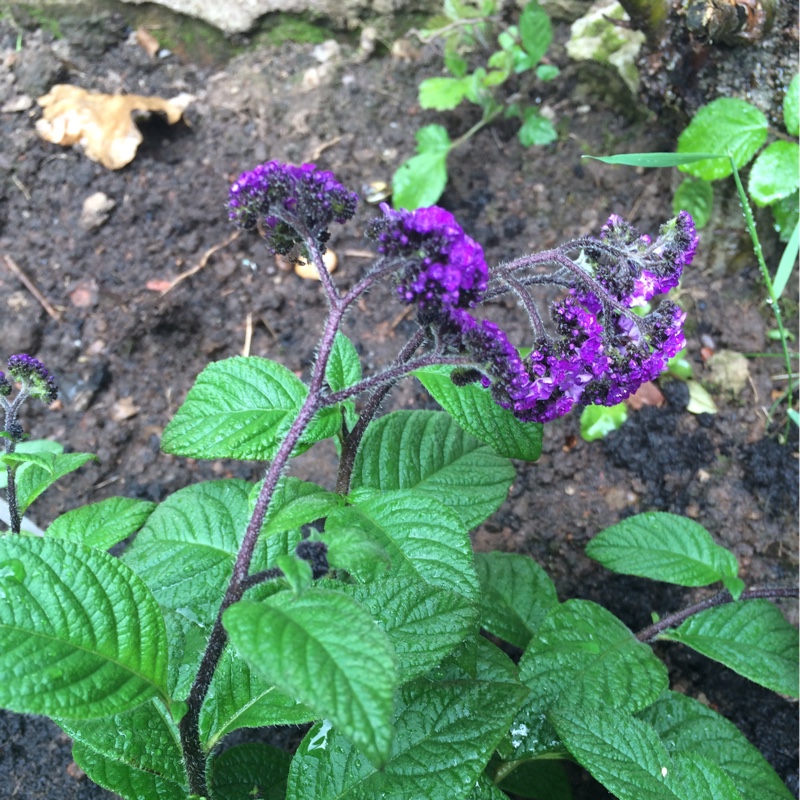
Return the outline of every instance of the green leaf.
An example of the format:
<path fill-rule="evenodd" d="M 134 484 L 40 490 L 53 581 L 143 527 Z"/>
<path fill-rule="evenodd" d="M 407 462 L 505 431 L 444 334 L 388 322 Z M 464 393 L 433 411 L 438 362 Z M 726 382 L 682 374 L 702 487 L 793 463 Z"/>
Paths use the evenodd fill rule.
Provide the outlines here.
<path fill-rule="evenodd" d="M 798 161 L 800 161 L 800 149 L 796 142 L 775 141 L 761 152 L 751 168 L 748 185 L 748 193 L 757 206 L 770 205 L 783 198 L 796 193 L 800 182 L 798 171 Z"/>
<path fill-rule="evenodd" d="M 645 153 L 623 154 L 602 157 L 586 155 L 582 157 L 613 165 L 619 165 L 650 168 L 660 168 L 681 166 L 711 159 L 723 159 L 727 162 L 729 157 L 725 154 L 716 152 L 696 153 L 668 153 Z"/>
<path fill-rule="evenodd" d="M 456 514 L 441 503 L 408 490 L 386 491 L 375 490 L 370 492 L 361 490 L 355 506 L 336 511 L 327 519 L 326 532 L 334 533 L 338 528 L 361 528 L 384 548 L 391 560 L 393 577 L 406 578 L 451 590 L 476 604 L 479 599 L 479 586 L 474 569 L 471 543 L 467 531 Z"/>
<path fill-rule="evenodd" d="M 800 645 L 797 629 L 787 622 L 780 610 L 768 600 L 749 600 L 708 609 L 690 617 L 677 629 L 665 631 L 660 638 L 681 642 L 708 657 L 720 662 L 753 681 L 772 690 L 795 697 L 798 697 L 798 649 Z"/>
<path fill-rule="evenodd" d="M 223 615 L 223 622 L 232 642 L 243 657 L 270 682 L 334 723 L 374 764 L 386 762 L 392 737 L 393 694 L 397 683 L 394 656 L 388 638 L 363 608 L 345 595 L 327 590 L 311 589 L 296 599 L 288 592 L 280 592 L 259 603 L 244 600 L 228 608 Z"/>
<path fill-rule="evenodd" d="M 627 418 L 627 407 L 625 403 L 620 403 L 614 406 L 609 407 L 597 405 L 590 405 L 583 409 L 580 419 L 580 428 L 581 438 L 589 442 L 604 438 L 610 433 L 621 428 Z"/>
<path fill-rule="evenodd" d="M 455 109 L 463 100 L 467 92 L 469 84 L 467 79 L 460 78 L 439 77 L 423 80 L 419 87 L 419 101 L 421 109 L 432 109 L 442 111 Z"/>
<path fill-rule="evenodd" d="M 679 137 L 677 150 L 679 154 L 714 152 L 732 156 L 737 168 L 743 168 L 766 142 L 768 122 L 763 113 L 749 102 L 736 98 L 719 98 L 699 109 L 687 127 Z M 706 163 L 684 164 L 680 168 L 691 175 L 706 180 L 715 180 L 727 177 L 733 171 L 728 159 L 713 159 Z"/>
<path fill-rule="evenodd" d="M 333 533 L 322 534 L 319 538 L 328 545 L 327 556 L 328 562 L 332 568 L 346 570 L 359 580 L 371 581 L 387 571 L 391 565 L 391 560 L 382 546 L 375 541 L 364 531 L 357 529 L 343 529 L 339 528 Z"/>
<path fill-rule="evenodd" d="M 492 781 L 484 772 L 479 777 L 472 790 L 465 800 L 507 800 L 507 795 L 499 788 Z M 559 800 L 559 798 L 552 798 L 552 800 Z M 568 798 L 563 799 L 568 800 Z"/>
<path fill-rule="evenodd" d="M 446 162 L 452 143 L 446 130 L 443 126 L 435 124 L 422 127 L 416 134 L 418 154 L 405 162 L 398 168 L 392 179 L 392 200 L 394 208 L 405 208 L 411 210 L 432 205 L 441 197 L 447 182 L 447 171 Z"/>
<path fill-rule="evenodd" d="M 646 512 L 624 520 L 598 534 L 586 547 L 587 555 L 613 571 L 685 586 L 706 586 L 728 577 L 736 578 L 739 564 L 731 552 L 716 544 L 705 528 L 689 518 L 664 512 Z"/>
<path fill-rule="evenodd" d="M 784 122 L 787 132 L 791 135 L 796 137 L 800 131 L 800 76 L 795 74 L 787 89 L 783 105 Z"/>
<path fill-rule="evenodd" d="M 554 80 L 560 73 L 559 68 L 554 65 L 545 64 L 541 64 L 536 67 L 536 78 L 544 82 L 548 82 Z"/>
<path fill-rule="evenodd" d="M 268 460 L 274 457 L 282 440 L 306 398 L 308 388 L 286 367 L 267 359 L 252 356 L 231 358 L 210 364 L 201 372 L 182 405 L 164 431 L 161 446 L 165 453 L 203 459 L 228 458 L 243 460 Z M 309 426 L 295 452 L 336 433 L 340 420 L 337 410 L 329 408 Z"/>
<path fill-rule="evenodd" d="M 64 446 L 57 442 L 45 439 L 39 439 L 35 440 L 27 440 L 16 444 L 15 449 L 15 453 L 19 454 L 48 452 L 58 454 L 63 453 Z M 4 469 L 0 469 L 0 489 L 5 489 L 7 486 L 7 471 Z M 22 465 L 17 472 L 18 477 L 21 470 L 26 469 Z"/>
<path fill-rule="evenodd" d="M 3 462 L 23 465 L 18 467 L 15 478 L 19 512 L 21 516 L 36 498 L 58 479 L 78 469 L 90 460 L 98 461 L 97 456 L 86 453 L 67 453 L 39 452 L 37 453 L 14 453 L 0 457 Z"/>
<path fill-rule="evenodd" d="M 212 759 L 210 766 L 210 781 L 212 798 L 223 800 L 285 800 L 286 783 L 291 757 L 289 753 L 262 743 L 246 743 L 228 749 Z"/>
<path fill-rule="evenodd" d="M 468 795 L 509 723 L 525 691 L 514 682 L 485 680 L 448 680 L 437 682 L 421 678 L 399 689 L 395 724 L 396 734 L 386 763 L 382 771 L 377 770 L 357 753 L 349 742 L 326 721 L 315 726 L 301 743 L 290 770 L 286 800 L 345 800 L 372 800 L 383 797 L 399 800 L 451 800 Z"/>
<path fill-rule="evenodd" d="M 167 697 L 167 642 L 163 616 L 146 586 L 126 565 L 106 553 L 71 542 L 7 534 L 0 539 L 0 705 L 17 712 L 83 719 L 121 713 L 156 696 Z"/>
<path fill-rule="evenodd" d="M 234 730 L 281 725 L 299 725 L 316 719 L 314 712 L 260 677 L 236 652 L 232 645 L 227 645 L 215 672 L 209 692 L 201 710 L 199 725 L 205 750 L 210 752 L 223 737 Z"/>
<path fill-rule="evenodd" d="M 712 397 L 699 381 L 693 380 L 687 380 L 686 384 L 689 391 L 689 402 L 686 409 L 689 413 L 696 414 L 716 414 L 718 411 Z"/>
<path fill-rule="evenodd" d="M 527 3 L 520 16 L 519 23 L 519 33 L 522 44 L 534 64 L 539 62 L 546 52 L 551 43 L 553 34 L 552 27 L 548 14 L 543 10 L 535 0 Z"/>
<path fill-rule="evenodd" d="M 710 182 L 688 178 L 682 181 L 677 190 L 673 199 L 673 213 L 677 214 L 681 211 L 687 211 L 692 217 L 697 229 L 703 229 L 710 219 L 713 205 L 713 187 Z"/>
<path fill-rule="evenodd" d="M 128 800 L 140 800 L 144 798 L 166 798 L 170 800 L 185 800 L 188 789 L 178 730 L 165 706 L 156 699 L 127 712 L 94 720 L 78 721 L 56 720 L 59 725 L 74 741 L 73 756 L 92 781 Z"/>
<path fill-rule="evenodd" d="M 554 584 L 541 567 L 531 558 L 515 554 L 492 552 L 475 554 L 476 571 L 481 585 L 480 624 L 489 632 L 523 649 L 528 645 L 537 628 L 549 612 L 558 602 Z"/>
<path fill-rule="evenodd" d="M 463 429 L 491 447 L 498 455 L 534 462 L 541 454 L 542 426 L 538 423 L 523 423 L 516 419 L 511 412 L 495 404 L 487 390 L 474 385 L 456 387 L 450 377 L 451 367 L 430 367 L 413 373 L 433 397 L 456 421 Z"/>
<path fill-rule="evenodd" d="M 526 107 L 523 111 L 523 123 L 518 133 L 519 140 L 523 146 L 528 147 L 535 145 L 543 146 L 551 143 L 557 140 L 558 136 L 556 131 L 551 122 L 542 115 L 536 107 Z"/>
<path fill-rule="evenodd" d="M 325 373 L 325 379 L 332 392 L 337 392 L 348 388 L 359 381 L 362 375 L 360 360 L 356 348 L 348 337 L 338 331 L 335 338 Z"/>
<path fill-rule="evenodd" d="M 789 242 L 792 234 L 797 224 L 800 217 L 800 193 L 794 193 L 770 206 L 773 216 L 775 230 L 779 233 L 779 239 L 783 242 Z"/>
<path fill-rule="evenodd" d="M 532 689 L 531 694 L 518 715 L 511 731 L 511 742 L 514 760 L 529 754 L 536 755 L 557 749 L 559 744 L 545 716 L 551 708 L 574 708 L 583 713 L 597 707 L 622 712 L 635 712 L 653 702 L 667 686 L 667 670 L 648 646 L 638 641 L 627 627 L 606 609 L 588 601 L 571 600 L 554 608 L 537 630 L 519 664 L 521 681 Z"/>
<path fill-rule="evenodd" d="M 773 281 L 773 292 L 776 298 L 781 297 L 785 288 L 794 269 L 798 254 L 798 250 L 800 246 L 800 223 L 796 223 L 792 232 L 787 245 L 783 253 Z"/>
<path fill-rule="evenodd" d="M 745 800 L 736 788 L 735 784 L 719 765 L 702 756 L 691 754 L 672 754 L 674 768 L 671 774 L 673 791 L 683 800 Z"/>
<path fill-rule="evenodd" d="M 515 476 L 515 471 L 507 460 L 494 454 L 491 449 L 467 433 L 445 413 L 432 411 L 396 411 L 376 420 L 368 428 L 358 452 L 352 474 L 351 485 L 356 496 L 361 488 L 385 491 L 400 489 L 411 490 L 416 496 L 435 498 L 458 514 L 467 529 L 473 529 L 494 513 L 504 501 Z"/>
<path fill-rule="evenodd" d="M 517 767 L 505 778 L 499 784 L 500 788 L 507 792 L 526 798 L 532 798 L 536 800 L 572 800 L 572 793 L 569 780 L 562 765 L 556 761 L 546 760 L 529 760 Z"/>
<path fill-rule="evenodd" d="M 612 710 L 598 709 L 583 709 L 573 706 L 552 711 L 549 716 L 559 736 L 575 759 L 584 767 L 619 800 L 678 800 L 678 796 L 669 789 L 672 760 L 654 729 L 642 721 Z"/>
<path fill-rule="evenodd" d="M 790 800 L 793 796 L 761 754 L 747 740 L 732 723 L 692 698 L 673 692 L 665 692 L 656 702 L 636 716 L 653 726 L 671 754 L 680 754 L 692 757 L 701 756 L 720 766 L 733 781 L 743 798 L 763 800 Z"/>
<path fill-rule="evenodd" d="M 48 537 L 78 542 L 99 549 L 108 549 L 137 531 L 144 525 L 156 506 L 155 502 L 119 497 L 114 497 L 75 509 L 59 516 L 48 528 L 46 533 Z"/>
<path fill-rule="evenodd" d="M 278 557 L 276 563 L 283 573 L 284 577 L 288 583 L 294 597 L 300 597 L 312 584 L 313 578 L 311 565 L 306 561 L 299 558 L 293 555 L 286 554 Z"/>
<path fill-rule="evenodd" d="M 407 682 L 426 673 L 437 665 L 455 649 L 464 639 L 476 629 L 477 615 L 474 602 L 455 591 L 406 578 L 388 578 L 366 585 L 335 584 L 335 590 L 347 593 L 363 606 L 386 632 L 396 655 L 400 682 Z"/>
<path fill-rule="evenodd" d="M 446 50 L 443 56 L 443 61 L 446 69 L 452 73 L 457 78 L 462 78 L 467 74 L 468 66 L 467 61 L 454 52 L 450 52 Z"/>

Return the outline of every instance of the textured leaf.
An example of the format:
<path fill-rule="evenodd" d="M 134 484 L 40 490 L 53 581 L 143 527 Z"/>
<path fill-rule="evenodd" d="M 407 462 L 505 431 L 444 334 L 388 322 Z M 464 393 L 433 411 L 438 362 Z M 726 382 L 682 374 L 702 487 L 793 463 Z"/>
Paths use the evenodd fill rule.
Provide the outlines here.
<path fill-rule="evenodd" d="M 228 458 L 243 460 L 268 460 L 274 457 L 284 435 L 297 415 L 307 395 L 307 387 L 287 368 L 271 360 L 251 356 L 230 358 L 210 364 L 201 372 L 182 405 L 164 431 L 161 446 L 165 453 L 203 459 Z M 296 452 L 318 440 L 335 434 L 338 424 L 338 411 L 327 408 L 311 425 L 304 435 Z"/>
<path fill-rule="evenodd" d="M 466 527 L 471 530 L 494 513 L 504 501 L 515 476 L 515 471 L 508 461 L 494 454 L 491 449 L 467 433 L 446 414 L 432 411 L 397 411 L 380 418 L 369 426 L 359 449 L 352 474 L 351 486 L 355 490 L 363 488 L 385 491 L 400 489 L 411 490 L 417 496 L 435 498 L 457 513 Z"/>
<path fill-rule="evenodd" d="M 157 505 L 153 502 L 121 497 L 115 497 L 77 508 L 58 517 L 48 528 L 46 533 L 48 537 L 73 541 L 104 550 L 109 548 L 136 532 L 143 526 Z"/>
<path fill-rule="evenodd" d="M 25 465 L 19 467 L 15 477 L 19 514 L 23 514 L 37 497 L 60 478 L 78 469 L 90 460 L 97 460 L 96 456 L 86 453 L 18 453 L 2 456 L 4 463 L 15 463 Z"/>
<path fill-rule="evenodd" d="M 401 164 L 392 178 L 392 202 L 394 207 L 412 210 L 433 205 L 441 196 L 447 183 L 447 171 L 446 162 L 452 143 L 446 130 L 442 125 L 427 125 L 416 133 L 418 154 Z"/>
<path fill-rule="evenodd" d="M 507 795 L 497 787 L 485 773 L 480 775 L 472 790 L 465 800 L 507 800 Z M 552 800 L 559 800 L 559 798 L 555 798 Z"/>
<path fill-rule="evenodd" d="M 551 580 L 538 564 L 530 558 L 521 555 L 493 552 L 475 554 L 475 567 L 481 586 L 480 623 L 487 631 L 521 648 L 525 648 L 539 625 L 558 601 L 555 588 Z"/>
<path fill-rule="evenodd" d="M 748 163 L 763 145 L 767 136 L 767 119 L 761 111 L 751 104 L 737 98 L 719 98 L 699 109 L 687 127 L 679 136 L 677 154 L 702 153 L 712 152 L 732 156 L 736 167 L 740 169 Z M 713 159 L 680 166 L 681 170 L 704 180 L 716 180 L 729 176 L 733 170 L 728 159 Z"/>
<path fill-rule="evenodd" d="M 558 749 L 559 743 L 544 715 L 554 706 L 581 709 L 603 708 L 623 712 L 635 712 L 652 703 L 667 686 L 667 669 L 647 645 L 642 644 L 611 612 L 589 601 L 571 600 L 554 608 L 537 630 L 519 664 L 521 681 L 531 689 L 531 694 L 518 715 L 511 731 L 511 743 L 516 759 L 528 754 L 534 755 Z"/>
<path fill-rule="evenodd" d="M 549 716 L 559 736 L 573 757 L 620 800 L 679 800 L 669 787 L 669 778 L 673 762 L 654 729 L 640 720 L 612 710 L 586 709 L 572 706 L 551 712 Z"/>
<path fill-rule="evenodd" d="M 513 771 L 499 784 L 501 789 L 524 798 L 532 798 L 536 800 L 572 800 L 572 794 L 569 780 L 562 765 L 558 761 L 546 760 L 532 760 L 523 763 Z"/>
<path fill-rule="evenodd" d="M 535 0 L 530 0 L 523 9 L 519 21 L 519 32 L 522 45 L 534 64 L 539 62 L 546 52 L 552 40 L 552 26 L 548 15 Z"/>
<path fill-rule="evenodd" d="M 419 86 L 419 101 L 421 109 L 432 109 L 441 111 L 454 109 L 461 103 L 465 96 L 469 85 L 467 79 L 442 77 L 424 79 Z"/>
<path fill-rule="evenodd" d="M 675 769 L 669 774 L 673 780 L 669 782 L 673 791 L 683 800 L 745 800 L 731 779 L 720 766 L 701 756 L 694 754 L 672 754 L 672 759 Z"/>
<path fill-rule="evenodd" d="M 773 690 L 794 697 L 798 697 L 798 650 L 800 646 L 797 629 L 787 622 L 780 610 L 768 600 L 750 600 L 711 608 L 690 617 L 677 629 L 665 631 L 660 638 L 678 641 L 705 655 L 722 663 L 753 681 Z"/>
<path fill-rule="evenodd" d="M 34 440 L 26 440 L 16 444 L 15 450 L 15 454 L 37 453 L 46 452 L 59 454 L 64 452 L 64 446 L 57 442 L 45 439 L 38 439 Z M 4 469 L 0 469 L 0 489 L 5 489 L 7 486 L 7 471 Z M 19 472 L 27 468 L 21 465 L 16 473 L 19 478 Z"/>
<path fill-rule="evenodd" d="M 775 141 L 761 152 L 751 168 L 748 185 L 748 194 L 758 206 L 769 205 L 796 192 L 800 183 L 798 172 L 798 161 L 800 161 L 800 149 L 796 142 Z"/>
<path fill-rule="evenodd" d="M 215 672 L 207 698 L 203 705 L 199 721 L 201 737 L 206 750 L 210 751 L 223 737 L 232 731 L 243 728 L 253 728 L 280 725 L 299 725 L 316 719 L 314 712 L 265 681 L 238 655 L 232 646 L 228 644 Z"/>
<path fill-rule="evenodd" d="M 495 404 L 487 390 L 474 385 L 456 387 L 450 378 L 451 367 L 436 367 L 416 371 L 415 375 L 439 404 L 449 413 L 464 430 L 492 447 L 498 455 L 534 462 L 541 454 L 542 426 L 538 423 L 522 423 L 508 411 Z"/>
<path fill-rule="evenodd" d="M 693 699 L 674 692 L 665 692 L 656 703 L 636 715 L 654 727 L 669 752 L 694 757 L 701 756 L 720 766 L 733 781 L 739 791 L 746 800 L 790 800 L 793 796 L 758 750 L 750 744 L 734 725 L 720 715 Z"/>
<path fill-rule="evenodd" d="M 289 753 L 262 743 L 246 743 L 226 750 L 212 760 L 210 767 L 211 800 L 285 800 L 286 783 L 291 757 Z"/>
<path fill-rule="evenodd" d="M 73 755 L 76 761 L 94 782 L 130 800 L 145 798 L 164 798 L 184 800 L 188 792 L 178 729 L 163 704 L 153 700 L 125 713 L 99 719 L 75 722 L 57 719 L 58 724 L 74 741 Z"/>
<path fill-rule="evenodd" d="M 394 656 L 388 638 L 361 606 L 341 593 L 314 588 L 296 599 L 289 592 L 281 592 L 260 603 L 242 601 L 229 608 L 223 615 L 223 621 L 232 641 L 242 656 L 270 682 L 314 710 L 318 715 L 329 719 L 375 763 L 380 764 L 387 758 L 392 735 L 393 694 L 397 682 Z"/>
<path fill-rule="evenodd" d="M 521 144 L 526 147 L 547 145 L 557 140 L 558 135 L 551 121 L 542 115 L 536 107 L 526 107 L 523 112 L 523 124 L 518 132 L 518 136 Z"/>
<path fill-rule="evenodd" d="M 467 797 L 514 713 L 525 690 L 511 681 L 482 680 L 432 681 L 420 678 L 398 690 L 398 703 L 395 724 L 396 733 L 387 762 L 382 771 L 378 771 L 357 753 L 349 742 L 326 722 L 317 724 L 303 740 L 291 766 L 286 800 L 372 800 L 383 797 L 399 800 L 454 800 Z"/>
<path fill-rule="evenodd" d="M 705 586 L 727 578 L 735 578 L 738 571 L 738 562 L 731 552 L 715 543 L 705 528 L 688 518 L 664 512 L 647 512 L 626 519 L 600 533 L 587 545 L 586 554 L 612 571 L 644 577 L 684 586 Z"/>
<path fill-rule="evenodd" d="M 368 495 L 365 490 L 359 495 L 356 506 L 335 512 L 328 519 L 325 530 L 332 533 L 338 528 L 361 528 L 385 549 L 391 560 L 393 577 L 419 581 L 448 589 L 475 603 L 479 600 L 479 587 L 473 564 L 472 548 L 467 531 L 455 513 L 433 499 L 419 497 L 413 491 L 400 490 L 391 492 L 375 491 Z"/>
<path fill-rule="evenodd" d="M 351 386 L 360 380 L 362 375 L 360 361 L 357 350 L 350 339 L 339 331 L 336 335 L 331 353 L 325 372 L 325 378 L 332 392 L 338 392 Z"/>
<path fill-rule="evenodd" d="M 795 74 L 787 89 L 783 104 L 784 122 L 787 132 L 791 135 L 796 137 L 800 131 L 800 76 Z"/>
<path fill-rule="evenodd" d="M 713 186 L 710 182 L 688 178 L 682 181 L 675 193 L 673 200 L 673 213 L 677 214 L 681 211 L 687 211 L 691 215 L 697 229 L 705 227 L 711 216 L 714 196 L 713 191 Z"/>
<path fill-rule="evenodd" d="M 327 559 L 330 566 L 335 569 L 345 569 L 358 580 L 372 580 L 387 571 L 391 565 L 391 560 L 382 546 L 375 541 L 364 531 L 357 529 L 338 529 L 332 534 L 323 534 L 318 538 L 328 544 Z"/>
<path fill-rule="evenodd" d="M 163 616 L 146 586 L 126 565 L 106 553 L 71 542 L 16 535 L 0 536 L 0 705 L 18 712 L 83 719 L 123 712 L 156 696 L 166 697 L 167 667 L 167 643 Z"/>

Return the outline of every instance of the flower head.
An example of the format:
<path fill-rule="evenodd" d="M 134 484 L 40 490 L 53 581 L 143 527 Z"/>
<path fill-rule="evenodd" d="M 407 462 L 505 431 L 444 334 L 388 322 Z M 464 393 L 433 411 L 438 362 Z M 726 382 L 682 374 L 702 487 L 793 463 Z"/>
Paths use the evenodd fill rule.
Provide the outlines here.
<path fill-rule="evenodd" d="M 258 228 L 274 253 L 288 254 L 295 244 L 303 244 L 305 236 L 310 236 L 323 246 L 329 235 L 327 229 L 331 222 L 344 223 L 354 216 L 358 197 L 338 183 L 331 172 L 319 170 L 312 164 L 297 166 L 271 161 L 241 174 L 230 188 L 228 202 L 229 218 L 240 228 L 247 230 Z"/>
<path fill-rule="evenodd" d="M 41 400 L 47 404 L 54 402 L 58 395 L 58 388 L 53 377 L 41 361 L 26 354 L 17 354 L 10 357 L 7 362 L 9 374 L 16 380 L 20 382 L 30 396 Z"/>
<path fill-rule="evenodd" d="M 450 212 L 435 206 L 412 211 L 391 209 L 385 204 L 380 204 L 384 216 L 372 222 L 367 234 L 378 241 L 378 251 L 385 256 L 399 258 L 407 262 L 399 272 L 397 292 L 404 303 L 417 303 L 421 311 L 436 314 L 443 308 L 470 308 L 481 300 L 487 287 L 488 271 L 481 246 L 466 234 Z"/>

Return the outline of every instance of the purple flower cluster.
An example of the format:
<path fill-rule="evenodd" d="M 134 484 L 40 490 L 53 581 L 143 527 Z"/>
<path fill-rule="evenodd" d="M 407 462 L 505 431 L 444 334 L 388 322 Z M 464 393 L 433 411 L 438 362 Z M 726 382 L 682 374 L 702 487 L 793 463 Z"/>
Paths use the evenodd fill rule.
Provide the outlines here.
<path fill-rule="evenodd" d="M 339 184 L 331 172 L 316 169 L 314 164 L 291 165 L 276 161 L 270 161 L 241 174 L 231 186 L 228 203 L 229 218 L 240 228 L 245 230 L 258 229 L 273 252 L 287 255 L 296 244 L 302 244 L 308 236 L 318 242 L 323 247 L 329 236 L 327 229 L 332 222 L 343 224 L 354 216 L 358 197 Z"/>
<path fill-rule="evenodd" d="M 23 386 L 23 390 L 30 396 L 49 404 L 55 401 L 58 395 L 58 388 L 53 377 L 42 363 L 37 359 L 26 354 L 17 354 L 10 357 L 7 362 L 9 374 Z M 4 386 L 0 390 L 0 394 L 8 394 L 10 390 L 6 391 Z M 7 382 L 3 375 L 3 381 Z"/>
<path fill-rule="evenodd" d="M 391 209 L 385 204 L 380 205 L 384 216 L 371 223 L 368 234 L 378 242 L 378 251 L 386 257 L 402 259 L 406 264 L 399 270 L 397 290 L 402 301 L 409 304 L 416 303 L 427 318 L 443 309 L 460 309 L 472 307 L 482 299 L 488 280 L 488 269 L 481 246 L 465 234 L 452 215 L 444 209 L 434 206 L 413 211 Z"/>
<path fill-rule="evenodd" d="M 489 320 L 478 321 L 466 310 L 479 302 L 485 291 L 488 274 L 480 247 L 466 236 L 449 213 L 435 208 L 411 212 L 392 212 L 384 207 L 384 218 L 372 227 L 383 254 L 411 260 L 400 272 L 398 292 L 404 301 L 418 303 L 420 323 L 429 325 L 446 352 L 467 355 L 474 366 L 455 370 L 452 378 L 460 385 L 477 381 L 491 391 L 493 400 L 523 421 L 545 422 L 568 413 L 576 403 L 614 405 L 629 396 L 645 382 L 656 378 L 684 345 L 682 327 L 685 315 L 673 302 L 664 300 L 656 310 L 641 315 L 632 311 L 677 285 L 683 267 L 690 263 L 697 246 L 697 236 L 690 215 L 683 213 L 662 227 L 655 243 L 615 215 L 606 223 L 599 238 L 580 241 L 583 253 L 567 296 L 553 303 L 550 310 L 556 335 L 539 335 L 529 355 L 522 359 L 503 331 Z"/>

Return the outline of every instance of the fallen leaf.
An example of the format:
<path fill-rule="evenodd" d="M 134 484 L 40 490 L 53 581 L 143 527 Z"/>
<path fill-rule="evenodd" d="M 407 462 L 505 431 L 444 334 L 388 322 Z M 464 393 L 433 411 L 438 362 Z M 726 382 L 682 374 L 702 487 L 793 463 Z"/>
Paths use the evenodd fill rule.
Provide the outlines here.
<path fill-rule="evenodd" d="M 136 42 L 138 43 L 150 58 L 154 57 L 159 51 L 159 44 L 155 37 L 144 27 L 139 27 L 135 33 Z"/>
<path fill-rule="evenodd" d="M 57 84 L 45 95 L 36 100 L 44 110 L 44 116 L 36 124 L 37 133 L 46 141 L 67 146 L 80 144 L 88 158 L 110 169 L 119 169 L 131 162 L 143 137 L 132 118 L 134 112 L 160 112 L 165 114 L 169 124 L 174 124 L 180 119 L 185 109 L 194 97 L 185 93 L 170 100 L 136 95 L 110 95 L 92 92 L 70 84 Z"/>
<path fill-rule="evenodd" d="M 119 400 L 113 404 L 109 411 L 109 415 L 114 422 L 121 422 L 134 416 L 139 412 L 140 408 L 135 405 L 132 397 L 126 397 Z"/>
<path fill-rule="evenodd" d="M 152 279 L 146 282 L 146 289 L 163 293 L 168 292 L 172 285 L 171 281 L 160 279 Z"/>
<path fill-rule="evenodd" d="M 659 407 L 665 405 L 665 399 L 663 394 L 659 388 L 654 383 L 649 381 L 641 385 L 637 391 L 626 400 L 627 405 L 634 410 L 639 410 L 645 406 L 654 406 Z"/>
<path fill-rule="evenodd" d="M 22 94 L 5 103 L 0 110 L 5 113 L 17 113 L 29 110 L 33 105 L 33 101 L 31 97 L 25 94 Z"/>

